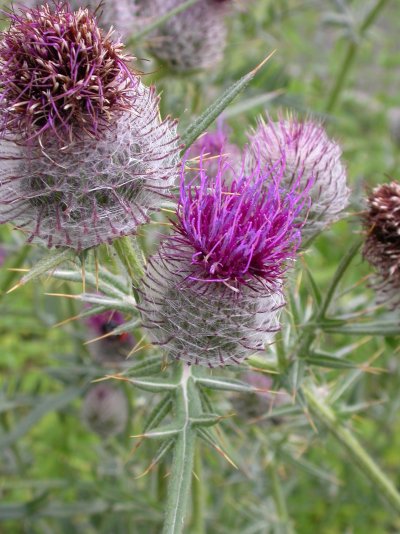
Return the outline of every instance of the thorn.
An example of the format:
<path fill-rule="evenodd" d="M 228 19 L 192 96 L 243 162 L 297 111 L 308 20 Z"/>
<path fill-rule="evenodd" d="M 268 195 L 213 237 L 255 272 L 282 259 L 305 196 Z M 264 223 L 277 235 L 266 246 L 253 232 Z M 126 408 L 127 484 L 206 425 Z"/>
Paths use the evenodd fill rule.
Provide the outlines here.
<path fill-rule="evenodd" d="M 140 346 L 142 342 L 145 338 L 145 336 L 142 336 L 139 340 L 134 346 L 131 350 L 126 357 L 126 359 L 129 359 L 133 354 L 137 352 L 143 348 L 146 348 L 151 346 L 151 344 Z"/>
<path fill-rule="evenodd" d="M 114 332 L 112 331 L 108 333 L 90 340 L 85 342 L 83 345 L 88 345 L 95 342 L 106 338 L 111 337 L 119 334 L 114 334 Z"/>
<path fill-rule="evenodd" d="M 66 319 L 51 326 L 53 327 L 50 328 L 56 328 L 64 325 L 75 320 L 79 319 L 82 316 L 79 314 L 72 317 Z"/>
<path fill-rule="evenodd" d="M 18 283 L 6 292 L 6 294 L 10 294 L 11 293 L 23 285 L 23 283 L 19 282 Z"/>
<path fill-rule="evenodd" d="M 220 455 L 221 454 L 224 459 L 231 465 L 236 469 L 239 470 L 239 468 L 227 454 L 218 446 L 214 444 L 213 445 L 213 446 L 217 451 Z"/>
<path fill-rule="evenodd" d="M 25 273 L 30 271 L 30 269 L 26 268 L 15 268 L 9 267 L 11 268 L 7 268 L 7 271 L 16 272 L 23 272 Z"/>
<path fill-rule="evenodd" d="M 248 76 L 253 77 L 269 60 L 272 56 L 276 53 L 277 49 L 274 49 L 268 56 L 251 71 L 249 72 Z"/>

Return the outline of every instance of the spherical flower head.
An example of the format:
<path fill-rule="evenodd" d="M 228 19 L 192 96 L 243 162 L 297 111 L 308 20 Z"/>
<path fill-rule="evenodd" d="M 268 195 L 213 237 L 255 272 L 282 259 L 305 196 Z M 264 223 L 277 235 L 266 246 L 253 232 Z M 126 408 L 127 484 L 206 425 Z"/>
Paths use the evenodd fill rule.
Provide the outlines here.
<path fill-rule="evenodd" d="M 374 188 L 367 201 L 368 208 L 364 214 L 363 220 L 367 235 L 363 250 L 364 257 L 377 270 L 377 275 L 373 283 L 379 302 L 388 304 L 394 307 L 400 306 L 400 184 L 394 181 L 387 184 L 383 184 Z"/>
<path fill-rule="evenodd" d="M 10 26 L 3 34 L 0 43 L 0 99 L 1 131 L 4 137 L 25 141 L 39 138 L 44 145 L 47 137 L 60 140 L 61 146 L 68 145 L 74 139 L 87 135 L 97 138 L 101 136 L 102 132 L 126 110 L 131 109 L 139 79 L 128 67 L 129 57 L 124 55 L 122 44 L 112 39 L 112 33 L 105 33 L 98 27 L 95 17 L 85 8 L 73 12 L 67 3 L 58 3 L 51 7 L 46 4 L 33 9 L 21 8 L 20 12 L 11 11 L 8 15 Z"/>
<path fill-rule="evenodd" d="M 93 342 L 88 345 L 89 350 L 94 360 L 98 363 L 104 365 L 109 365 L 114 366 L 123 363 L 126 359 L 130 351 L 135 344 L 135 339 L 133 335 L 127 332 L 114 335 L 108 335 L 116 328 L 122 326 L 125 322 L 123 315 L 117 311 L 108 311 L 90 317 L 87 322 L 92 334 L 96 338 L 102 338 Z"/>
<path fill-rule="evenodd" d="M 127 400 L 122 391 L 107 384 L 97 384 L 89 390 L 85 397 L 82 408 L 82 417 L 89 429 L 96 433 L 104 439 L 114 436 L 120 433 L 125 429 L 128 419 L 128 405 Z"/>
<path fill-rule="evenodd" d="M 173 70 L 183 72 L 213 67 L 221 61 L 226 43 L 227 31 L 224 18 L 229 13 L 232 1 L 228 0 L 223 1 L 213 0 L 199 0 L 196 4 L 170 19 L 151 35 L 150 49 L 154 56 L 166 64 Z M 140 15 L 145 18 L 158 18 L 183 3 L 179 0 L 143 0 L 139 2 Z"/>
<path fill-rule="evenodd" d="M 279 313 L 284 304 L 282 292 L 282 277 L 300 242 L 300 230 L 295 221 L 305 199 L 291 192 L 281 190 L 279 182 L 274 177 L 265 188 L 266 176 L 259 171 L 251 176 L 243 175 L 227 186 L 223 178 L 226 163 L 221 163 L 219 172 L 215 180 L 208 177 L 203 168 L 200 172 L 198 185 L 185 185 L 185 177 L 181 176 L 180 201 L 173 233 L 162 242 L 159 252 L 149 261 L 144 280 L 140 307 L 143 323 L 153 344 L 164 346 L 171 357 L 210 367 L 237 364 L 254 352 L 262 351 L 279 328 Z"/>
<path fill-rule="evenodd" d="M 300 189 L 304 187 L 312 180 L 314 184 L 310 190 L 311 206 L 305 206 L 300 218 L 307 220 L 303 227 L 303 236 L 311 236 L 339 218 L 342 211 L 347 205 L 350 193 L 346 181 L 346 171 L 341 159 L 341 151 L 340 146 L 329 138 L 321 125 L 312 121 L 301 122 L 290 116 L 287 120 L 282 118 L 277 122 L 260 120 L 258 127 L 249 137 L 250 142 L 247 152 L 247 165 L 250 169 L 261 160 L 264 165 L 271 166 L 284 157 L 286 166 L 284 180 L 287 187 L 291 187 L 294 182 L 298 181 Z"/>

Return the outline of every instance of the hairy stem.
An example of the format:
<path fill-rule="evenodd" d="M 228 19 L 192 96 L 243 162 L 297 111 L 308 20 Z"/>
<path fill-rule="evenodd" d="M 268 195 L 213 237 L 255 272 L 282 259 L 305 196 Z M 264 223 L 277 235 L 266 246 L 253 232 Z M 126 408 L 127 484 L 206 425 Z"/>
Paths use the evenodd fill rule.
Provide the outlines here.
<path fill-rule="evenodd" d="M 168 488 L 168 496 L 166 506 L 166 511 L 163 534 L 180 534 L 183 530 L 191 484 L 194 458 L 196 433 L 190 422 L 191 402 L 189 388 L 189 382 L 192 382 L 191 373 L 191 367 L 181 364 L 181 372 L 180 381 L 177 391 L 177 419 L 182 422 L 182 427 L 176 439 L 169 483 Z"/>
<path fill-rule="evenodd" d="M 385 500 L 400 514 L 400 495 L 392 482 L 364 449 L 358 440 L 350 430 L 339 421 L 334 411 L 327 405 L 319 400 L 310 388 L 303 386 L 302 391 L 311 411 L 315 417 L 327 427 L 332 434 L 347 451 L 352 459 L 359 467 L 364 474 L 371 482 Z"/>
<path fill-rule="evenodd" d="M 204 517 L 204 507 L 205 495 L 202 477 L 202 461 L 199 446 L 197 446 L 195 454 L 194 465 L 192 500 L 192 530 L 193 534 L 204 534 L 206 533 Z"/>
<path fill-rule="evenodd" d="M 359 41 L 351 41 L 349 44 L 339 73 L 334 86 L 330 94 L 326 108 L 326 113 L 332 113 L 339 99 L 341 93 L 343 89 L 350 70 L 354 62 L 359 46 Z M 358 35 L 359 33 L 360 40 L 375 20 L 387 2 L 389 0 L 378 0 L 374 6 L 367 14 L 359 29 Z"/>
<path fill-rule="evenodd" d="M 293 528 L 292 528 L 284 494 L 277 469 L 276 459 L 273 459 L 269 465 L 268 468 L 272 489 L 273 496 L 278 519 L 275 530 L 276 534 L 294 534 Z"/>

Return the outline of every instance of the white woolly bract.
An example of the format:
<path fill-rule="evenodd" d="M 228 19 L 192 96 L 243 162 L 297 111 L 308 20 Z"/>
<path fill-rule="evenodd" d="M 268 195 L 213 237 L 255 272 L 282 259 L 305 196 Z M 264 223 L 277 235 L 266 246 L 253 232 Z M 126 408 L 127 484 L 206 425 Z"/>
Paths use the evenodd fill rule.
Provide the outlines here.
<path fill-rule="evenodd" d="M 327 225 L 339 219 L 342 211 L 348 204 L 350 192 L 347 186 L 346 175 L 346 170 L 341 160 L 342 151 L 339 145 L 328 137 L 324 129 L 320 124 L 309 121 L 302 123 L 293 118 L 276 122 L 270 120 L 266 123 L 262 120 L 255 131 L 249 136 L 250 142 L 246 155 L 246 167 L 251 171 L 257 164 L 266 165 L 270 167 L 283 159 L 285 163 L 284 179 L 282 185 L 290 186 L 298 179 L 300 188 L 305 188 L 311 181 L 312 185 L 308 192 L 311 199 L 311 204 L 305 206 L 301 215 L 302 219 L 307 218 L 302 231 L 303 235 L 311 235 L 321 230 Z"/>
<path fill-rule="evenodd" d="M 135 233 L 138 226 L 146 221 L 150 210 L 156 209 L 177 179 L 180 148 L 175 123 L 169 120 L 161 121 L 159 114 L 158 99 L 153 89 L 139 83 L 133 109 L 123 113 L 105 132 L 100 141 L 85 137 L 69 146 L 64 151 L 59 149 L 57 143 L 52 146 L 47 144 L 45 149 L 31 146 L 16 146 L 13 142 L 3 141 L 0 146 L 0 223 L 11 222 L 26 233 L 29 241 L 36 240 L 44 241 L 49 246 L 64 246 L 80 250 L 106 242 L 111 242 L 114 238 Z"/>
<path fill-rule="evenodd" d="M 171 18 L 153 33 L 150 38 L 149 47 L 154 56 L 165 62 L 174 70 L 181 72 L 212 67 L 222 60 L 226 43 L 227 31 L 225 24 L 224 17 L 227 11 L 227 7 L 211 0 L 200 0 L 196 4 L 183 12 Z M 140 0 L 139 5 L 139 13 L 141 18 L 156 19 L 164 15 L 182 3 L 178 0 Z"/>
<path fill-rule="evenodd" d="M 89 390 L 85 397 L 82 408 L 82 417 L 88 427 L 103 438 L 107 438 L 118 434 L 123 431 L 126 426 L 128 418 L 128 405 L 126 397 L 122 391 L 107 384 L 97 384 Z"/>
<path fill-rule="evenodd" d="M 137 21 L 136 16 L 137 9 L 136 0 L 102 0 L 101 2 L 97 0 L 69 0 L 68 3 L 72 11 L 82 8 L 88 8 L 92 14 L 96 13 L 96 17 L 100 27 L 107 31 L 112 27 L 115 29 L 118 34 L 125 35 L 130 35 L 133 31 Z M 52 0 L 25 0 L 22 2 L 25 7 L 38 7 L 47 4 L 51 6 Z"/>
<path fill-rule="evenodd" d="M 143 282 L 140 308 L 143 326 L 154 345 L 160 345 L 167 351 L 169 356 L 189 363 L 212 367 L 238 364 L 252 354 L 264 350 L 267 343 L 271 342 L 280 325 L 279 320 L 280 311 L 284 304 L 284 299 L 280 290 L 268 291 L 264 288 L 259 292 L 244 286 L 238 291 L 221 282 L 198 282 L 187 277 L 195 276 L 190 265 L 190 256 L 188 262 L 176 261 L 164 257 L 168 252 L 162 244 L 160 253 L 150 259 Z"/>

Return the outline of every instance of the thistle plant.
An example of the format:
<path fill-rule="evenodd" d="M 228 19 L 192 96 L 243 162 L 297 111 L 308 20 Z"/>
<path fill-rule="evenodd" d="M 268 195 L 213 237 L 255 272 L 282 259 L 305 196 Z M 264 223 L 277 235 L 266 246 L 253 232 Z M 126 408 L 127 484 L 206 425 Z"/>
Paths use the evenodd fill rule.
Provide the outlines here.
<path fill-rule="evenodd" d="M 186 72 L 194 70 L 210 68 L 218 64 L 222 59 L 226 42 L 227 30 L 224 19 L 232 9 L 232 0 L 200 0 L 187 10 L 173 17 L 151 35 L 149 45 L 151 53 L 157 58 L 168 65 L 171 69 L 180 72 Z M 139 16 L 150 20 L 164 15 L 182 3 L 176 0 L 139 0 Z"/>
<path fill-rule="evenodd" d="M 364 214 L 364 225 L 366 232 L 366 238 L 363 249 L 364 258 L 376 269 L 376 277 L 373 285 L 377 293 L 377 301 L 397 307 L 400 303 L 400 195 L 400 184 L 394 181 L 387 184 L 382 184 L 373 189 L 367 200 L 367 209 Z"/>
<path fill-rule="evenodd" d="M 52 8 L 47 5 L 9 14 L 10 28 L 5 32 L 0 51 L 2 70 L 0 85 L 2 89 L 0 112 L 2 119 L 2 135 L 1 158 L 4 162 L 0 188 L 0 221 L 12 223 L 25 232 L 29 241 L 40 240 L 50 247 L 68 247 L 80 251 L 101 243 L 112 242 L 115 238 L 135 233 L 137 227 L 148 219 L 148 213 L 158 207 L 176 179 L 179 150 L 175 123 L 169 120 L 162 121 L 159 116 L 158 101 L 154 88 L 148 88 L 128 65 L 132 58 L 123 54 L 121 43 L 112 40 L 112 33 L 104 33 L 88 10 L 70 11 L 69 5 L 57 4 Z"/>
<path fill-rule="evenodd" d="M 312 268 L 332 245 L 329 239 L 318 256 L 311 246 L 305 251 L 304 239 L 339 221 L 351 197 L 341 146 L 329 137 L 319 122 L 294 118 L 260 119 L 244 145 L 222 122 L 212 125 L 264 66 L 266 59 L 227 89 L 179 134 L 177 122 L 160 118 L 159 99 L 111 29 L 99 28 L 102 10 L 121 7 L 128 22 L 127 5 L 107 2 L 94 14 L 87 8 L 61 2 L 11 11 L 0 44 L 0 116 L 0 222 L 9 222 L 25 233 L 29 241 L 58 249 L 54 252 L 31 246 L 21 250 L 0 282 L 0 289 L 9 289 L 21 271 L 24 275 L 11 291 L 46 276 L 46 299 L 62 298 L 55 323 L 66 327 L 73 349 L 71 360 L 42 370 L 35 389 L 52 380 L 58 385 L 17 422 L 1 415 L 30 402 L 27 394 L 10 403 L 7 388 L 0 391 L 0 449 L 22 464 L 18 441 L 50 411 L 60 411 L 59 421 L 71 421 L 78 410 L 87 427 L 105 441 L 109 455 L 123 454 L 125 466 L 120 486 L 106 475 L 90 487 L 85 478 L 80 495 L 94 495 L 91 508 L 79 502 L 76 524 L 70 517 L 72 506 L 53 508 L 46 485 L 20 506 L 0 506 L 0 518 L 18 517 L 40 529 L 48 516 L 87 529 L 83 515 L 95 516 L 88 530 L 167 533 L 223 531 L 212 523 L 220 510 L 222 482 L 233 503 L 242 502 L 233 515 L 230 501 L 224 516 L 224 531 L 294 533 L 296 518 L 291 519 L 292 466 L 306 471 L 333 489 L 346 492 L 333 473 L 305 458 L 305 451 L 329 432 L 356 470 L 358 466 L 377 494 L 399 515 L 400 495 L 394 484 L 360 442 L 353 429 L 353 416 L 372 405 L 359 400 L 355 386 L 367 372 L 374 378 L 380 371 L 364 353 L 365 336 L 399 336 L 398 316 L 400 190 L 395 180 L 372 190 L 357 230 L 364 229 L 364 242 L 351 231 L 341 243 L 339 264 L 316 278 Z M 178 2 L 137 2 L 140 17 L 151 24 L 130 37 L 132 45 L 148 34 L 153 54 L 180 71 L 214 66 L 221 57 L 225 36 L 225 18 L 233 9 L 230 1 L 199 0 L 172 14 Z M 367 307 L 362 291 L 368 286 L 355 267 L 363 255 L 377 272 L 373 284 L 385 312 Z M 258 474 L 257 489 L 245 500 L 238 487 L 253 480 L 254 472 Z M 75 459 L 76 440 L 65 440 L 65 448 Z M 212 465 L 213 481 L 209 485 L 201 470 Z M 248 470 L 250 452 L 260 457 Z M 143 472 L 141 459 L 150 456 L 151 462 Z M 39 309 L 49 329 L 48 311 Z M 232 414 L 232 405 L 239 413 L 239 425 Z M 223 458 L 219 463 L 209 455 L 215 452 Z M 149 253 L 148 240 L 157 233 Z M 189 110 L 177 110 L 187 120 Z M 257 424 L 267 420 L 280 425 Z"/>
<path fill-rule="evenodd" d="M 286 164 L 285 173 L 285 182 L 289 187 L 297 180 L 302 188 L 312 177 L 313 185 L 310 191 L 312 202 L 309 208 L 305 206 L 301 217 L 306 220 L 302 233 L 309 236 L 319 231 L 329 224 L 337 220 L 343 210 L 347 205 L 349 197 L 349 190 L 346 179 L 346 171 L 341 159 L 341 147 L 329 138 L 321 125 L 310 120 L 302 122 L 292 116 L 286 119 L 281 118 L 277 123 L 268 118 L 266 123 L 261 117 L 258 127 L 249 136 L 250 141 L 247 153 L 247 165 L 251 168 L 259 163 L 260 158 L 264 165 L 272 165 L 281 158 L 285 157 Z"/>

